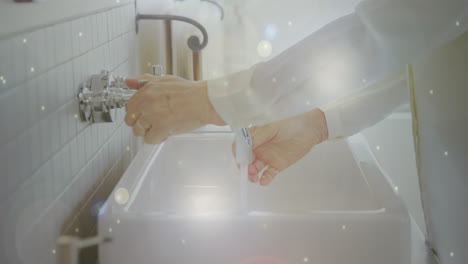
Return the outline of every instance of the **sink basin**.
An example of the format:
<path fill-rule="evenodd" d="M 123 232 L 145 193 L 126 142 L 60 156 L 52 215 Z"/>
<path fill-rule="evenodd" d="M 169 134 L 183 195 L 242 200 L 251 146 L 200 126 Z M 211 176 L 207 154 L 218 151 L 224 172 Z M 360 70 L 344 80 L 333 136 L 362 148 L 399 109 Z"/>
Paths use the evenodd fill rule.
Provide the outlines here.
<path fill-rule="evenodd" d="M 112 237 L 112 242 L 100 246 L 100 264 L 147 263 L 170 264 L 178 263 L 205 264 L 235 264 L 248 263 L 255 264 L 310 263 L 335 264 L 339 263 L 380 264 L 410 263 L 410 224 L 408 214 L 400 199 L 393 190 L 362 137 L 358 135 L 350 139 L 320 144 L 300 161 L 283 172 L 267 188 L 249 182 L 247 194 L 247 208 L 240 208 L 240 173 L 231 154 L 232 133 L 221 132 L 217 133 L 196 133 L 172 137 L 159 146 L 144 145 L 127 170 L 102 210 L 102 216 L 99 220 L 99 234 Z"/>

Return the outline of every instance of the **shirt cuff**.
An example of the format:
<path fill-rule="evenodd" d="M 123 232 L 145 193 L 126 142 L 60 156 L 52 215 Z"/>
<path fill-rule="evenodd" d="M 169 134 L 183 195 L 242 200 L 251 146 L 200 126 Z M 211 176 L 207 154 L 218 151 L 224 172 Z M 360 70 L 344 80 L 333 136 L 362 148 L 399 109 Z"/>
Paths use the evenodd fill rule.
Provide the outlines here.
<path fill-rule="evenodd" d="M 344 134 L 342 121 L 341 116 L 341 107 L 335 103 L 332 103 L 318 108 L 324 113 L 327 125 L 328 133 L 328 140 L 332 141 L 341 139 L 345 137 Z"/>

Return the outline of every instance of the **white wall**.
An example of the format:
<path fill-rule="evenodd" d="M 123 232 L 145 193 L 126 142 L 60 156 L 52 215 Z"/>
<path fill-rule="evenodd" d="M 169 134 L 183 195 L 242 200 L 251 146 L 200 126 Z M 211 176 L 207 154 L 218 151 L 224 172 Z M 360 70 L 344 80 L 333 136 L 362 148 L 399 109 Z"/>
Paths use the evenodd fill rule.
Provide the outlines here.
<path fill-rule="evenodd" d="M 85 223 L 76 227 L 67 225 L 80 209 L 86 210 L 85 203 L 90 191 L 107 178 L 118 178 L 131 160 L 137 147 L 129 128 L 122 122 L 124 111 L 120 110 L 114 123 L 88 125 L 79 121 L 76 95 L 79 85 L 91 75 L 97 73 L 102 69 L 108 69 L 119 75 L 134 75 L 137 63 L 133 59 L 136 48 L 134 22 L 135 13 L 133 1 L 120 0 L 119 5 L 114 1 L 50 1 L 39 3 L 36 9 L 26 4 L 13 4 L 9 1 L 0 2 L 0 19 L 2 39 L 0 39 L 0 230 L 0 263 L 55 263 L 55 242 L 58 235 L 66 229 L 77 230 L 76 234 L 86 236 L 94 230 L 94 222 L 90 211 L 86 212 Z"/>

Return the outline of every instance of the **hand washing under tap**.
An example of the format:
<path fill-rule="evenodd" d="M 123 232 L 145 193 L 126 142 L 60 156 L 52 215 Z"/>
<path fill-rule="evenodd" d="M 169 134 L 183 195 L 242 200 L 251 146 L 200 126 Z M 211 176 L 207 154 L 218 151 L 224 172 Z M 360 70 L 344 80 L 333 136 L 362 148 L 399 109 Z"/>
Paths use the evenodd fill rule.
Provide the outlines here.
<path fill-rule="evenodd" d="M 236 159 L 238 164 L 243 165 L 247 165 L 253 162 L 253 147 L 252 138 L 248 128 L 242 128 L 235 131 L 236 135 Z"/>

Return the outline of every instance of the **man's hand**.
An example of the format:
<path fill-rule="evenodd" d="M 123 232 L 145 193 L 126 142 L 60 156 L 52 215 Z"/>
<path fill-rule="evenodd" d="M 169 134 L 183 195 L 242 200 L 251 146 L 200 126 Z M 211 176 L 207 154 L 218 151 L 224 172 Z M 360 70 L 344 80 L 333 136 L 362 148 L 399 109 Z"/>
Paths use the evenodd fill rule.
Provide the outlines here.
<path fill-rule="evenodd" d="M 328 132 L 325 117 L 321 110 L 317 109 L 300 115 L 263 126 L 249 128 L 253 139 L 253 149 L 255 158 L 253 163 L 248 166 L 249 181 L 253 182 L 258 182 L 262 185 L 268 185 L 279 172 L 287 168 L 298 161 L 310 151 L 312 147 L 324 141 L 328 138 Z M 267 166 L 269 167 L 263 172 L 262 176 L 259 180 L 259 173 Z M 233 152 L 236 146 L 233 143 Z"/>
<path fill-rule="evenodd" d="M 144 136 L 145 143 L 156 144 L 162 142 L 167 136 L 188 132 L 207 124 L 224 125 L 224 121 L 219 116 L 214 109 L 208 98 L 207 86 L 205 81 L 197 82 L 186 80 L 182 78 L 174 76 L 170 76 L 158 77 L 149 75 L 145 75 L 134 79 L 130 79 L 126 82 L 128 87 L 135 89 L 139 89 L 136 94 L 131 98 L 126 107 L 126 113 L 125 120 L 126 124 L 132 127 L 134 135 L 139 136 Z M 139 88 L 138 80 L 147 80 L 146 84 Z"/>

